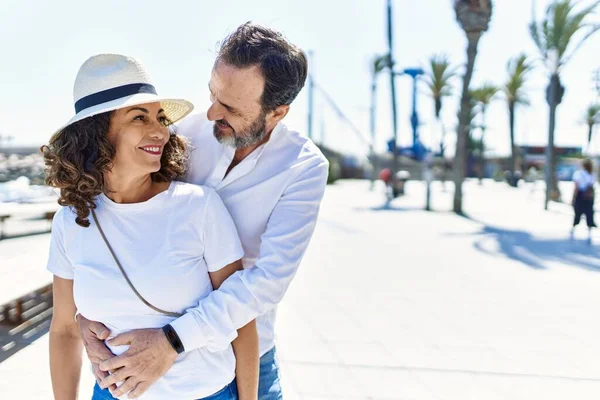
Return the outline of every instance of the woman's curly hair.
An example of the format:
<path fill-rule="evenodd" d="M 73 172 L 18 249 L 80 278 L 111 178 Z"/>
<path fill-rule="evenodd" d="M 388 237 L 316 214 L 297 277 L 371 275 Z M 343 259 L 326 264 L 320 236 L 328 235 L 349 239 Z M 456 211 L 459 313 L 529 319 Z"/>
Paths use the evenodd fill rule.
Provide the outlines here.
<path fill-rule="evenodd" d="M 105 190 L 104 174 L 110 170 L 115 154 L 115 147 L 107 138 L 112 112 L 107 112 L 80 120 L 70 125 L 53 135 L 48 145 L 42 146 L 41 151 L 44 157 L 45 165 L 45 181 L 47 185 L 60 189 L 60 194 L 58 202 L 61 206 L 68 206 L 73 208 L 77 214 L 76 223 L 83 227 L 88 227 L 90 223 L 88 218 L 91 210 L 96 208 L 94 199 Z M 173 132 L 165 145 L 161 159 L 161 169 L 151 175 L 152 180 L 156 182 L 169 182 L 184 175 L 189 154 L 186 140 Z"/>

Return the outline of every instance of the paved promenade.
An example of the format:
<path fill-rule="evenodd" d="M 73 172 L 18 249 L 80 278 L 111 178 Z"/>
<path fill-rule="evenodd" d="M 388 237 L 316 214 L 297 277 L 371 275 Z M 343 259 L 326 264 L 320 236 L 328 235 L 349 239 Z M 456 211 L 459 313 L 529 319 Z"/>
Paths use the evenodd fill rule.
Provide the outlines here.
<path fill-rule="evenodd" d="M 567 239 L 572 215 L 568 206 L 555 204 L 550 211 L 542 211 L 542 188 L 512 188 L 487 180 L 482 187 L 473 181 L 465 184 L 465 218 L 450 213 L 451 195 L 435 183 L 433 193 L 434 212 L 423 212 L 424 192 L 421 182 L 409 183 L 407 195 L 384 207 L 380 190 L 369 192 L 369 182 L 342 182 L 328 189 L 313 242 L 280 310 L 278 320 L 278 348 L 284 375 L 285 399 L 416 399 L 420 400 L 596 399 L 600 390 L 600 320 L 597 316 L 600 303 L 600 231 L 593 246 L 586 245 L 584 227 L 574 242 Z M 0 399 L 50 399 L 46 335 L 0 364 Z M 48 243 L 47 235 L 38 235 L 22 246 L 39 255 Z M 90 398 L 92 381 L 87 370 L 82 385 L 82 399 Z M 5 254 L 0 253 L 0 273 L 7 274 Z M 15 256 L 11 268 L 23 268 Z M 0 252 L 12 240 L 0 241 Z M 0 288 L 3 292 L 7 284 L 3 278 Z"/>

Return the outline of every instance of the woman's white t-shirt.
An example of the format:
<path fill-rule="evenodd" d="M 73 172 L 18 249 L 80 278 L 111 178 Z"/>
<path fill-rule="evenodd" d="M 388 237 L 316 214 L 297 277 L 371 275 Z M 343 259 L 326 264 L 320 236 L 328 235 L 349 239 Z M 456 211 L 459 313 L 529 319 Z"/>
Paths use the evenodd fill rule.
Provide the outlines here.
<path fill-rule="evenodd" d="M 96 200 L 96 216 L 116 255 L 133 284 L 143 297 L 153 305 L 167 311 L 182 313 L 187 309 L 195 306 L 213 290 L 209 274 L 241 258 L 243 251 L 234 223 L 217 193 L 211 188 L 173 181 L 168 189 L 145 202 L 132 204 L 117 204 L 102 194 Z M 55 216 L 52 226 L 50 253 L 47 269 L 56 276 L 74 281 L 74 301 L 79 312 L 88 319 L 104 323 L 111 330 L 111 336 L 135 329 L 160 328 L 176 319 L 153 311 L 134 294 L 118 268 L 90 215 L 90 225 L 87 229 L 76 224 L 74 211 L 63 206 Z M 205 348 L 182 353 L 168 372 L 150 387 L 140 399 L 192 399 L 206 397 L 220 390 L 232 381 L 235 375 L 235 359 L 231 346 L 224 351 L 211 352 Z M 129 346 L 109 347 L 117 355 L 123 353 Z"/>

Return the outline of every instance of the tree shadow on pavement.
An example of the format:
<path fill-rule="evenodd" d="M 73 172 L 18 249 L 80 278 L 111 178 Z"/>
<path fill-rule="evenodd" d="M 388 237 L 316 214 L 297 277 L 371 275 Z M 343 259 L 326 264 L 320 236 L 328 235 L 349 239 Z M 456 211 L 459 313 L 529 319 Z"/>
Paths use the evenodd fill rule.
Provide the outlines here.
<path fill-rule="evenodd" d="M 421 207 L 401 207 L 393 205 L 389 203 L 384 203 L 378 206 L 368 207 L 354 207 L 354 211 L 364 212 L 365 211 L 385 211 L 395 212 L 418 211 L 426 211 Z"/>
<path fill-rule="evenodd" d="M 482 225 L 478 232 L 458 235 L 474 235 L 479 237 L 473 244 L 474 248 L 481 252 L 494 256 L 500 255 L 521 263 L 531 268 L 540 270 L 547 269 L 549 262 L 556 262 L 592 271 L 600 272 L 600 246 L 591 245 L 582 240 L 572 240 L 568 238 L 550 239 L 539 238 L 526 231 L 506 229 L 488 225 L 464 215 L 463 217 Z"/>

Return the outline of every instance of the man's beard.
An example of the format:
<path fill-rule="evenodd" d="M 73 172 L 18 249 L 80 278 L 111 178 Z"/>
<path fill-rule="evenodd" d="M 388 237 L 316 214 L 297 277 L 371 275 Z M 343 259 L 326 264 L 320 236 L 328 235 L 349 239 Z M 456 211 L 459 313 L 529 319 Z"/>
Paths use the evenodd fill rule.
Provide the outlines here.
<path fill-rule="evenodd" d="M 248 148 L 257 144 L 263 141 L 267 135 L 266 128 L 266 113 L 262 112 L 252 123 L 249 127 L 242 132 L 236 132 L 226 121 L 220 120 L 229 126 L 232 131 L 231 133 L 223 133 L 216 123 L 214 124 L 213 132 L 216 139 L 222 144 L 238 149 Z"/>

